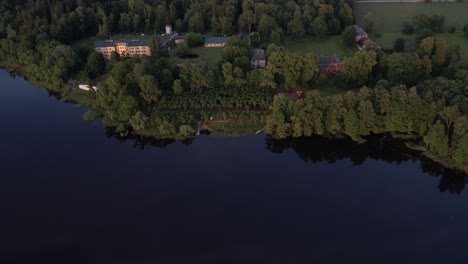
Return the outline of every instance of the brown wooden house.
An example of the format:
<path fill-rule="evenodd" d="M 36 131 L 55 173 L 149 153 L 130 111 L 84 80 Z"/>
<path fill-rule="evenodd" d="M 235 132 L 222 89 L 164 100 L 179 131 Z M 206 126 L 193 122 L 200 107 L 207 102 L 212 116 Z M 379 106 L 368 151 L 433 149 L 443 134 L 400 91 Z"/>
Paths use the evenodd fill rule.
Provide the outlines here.
<path fill-rule="evenodd" d="M 342 60 L 335 54 L 333 55 L 322 55 L 318 56 L 318 65 L 320 72 L 320 73 L 327 74 L 335 73 L 343 71 L 342 70 Z"/>
<path fill-rule="evenodd" d="M 356 32 L 356 43 L 359 50 L 365 49 L 367 45 L 366 45 L 369 40 L 369 37 L 367 33 L 360 27 L 356 25 L 354 25 Z"/>

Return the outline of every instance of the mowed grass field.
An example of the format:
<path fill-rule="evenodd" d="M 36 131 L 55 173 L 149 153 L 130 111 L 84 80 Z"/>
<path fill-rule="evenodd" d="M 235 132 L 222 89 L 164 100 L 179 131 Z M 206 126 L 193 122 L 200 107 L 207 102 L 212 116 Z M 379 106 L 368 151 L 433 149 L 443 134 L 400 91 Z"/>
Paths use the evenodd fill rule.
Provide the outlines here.
<path fill-rule="evenodd" d="M 189 48 L 187 52 L 187 53 L 191 54 L 195 54 L 199 56 L 197 58 L 189 59 L 182 59 L 175 55 L 175 52 L 176 48 L 172 48 L 170 53 L 170 57 L 174 63 L 180 64 L 187 63 L 205 64 L 210 65 L 210 66 L 215 65 L 220 61 L 221 61 L 222 55 L 222 48 L 210 48 L 200 47 L 197 47 L 193 48 Z"/>
<path fill-rule="evenodd" d="M 222 48 L 215 48 L 195 47 L 197 48 L 193 48 L 189 49 L 188 53 L 193 53 L 199 55 L 199 59 L 203 60 L 204 61 L 209 65 L 214 65 L 220 61 L 222 56 Z"/>
<path fill-rule="evenodd" d="M 324 36 L 318 40 L 314 37 L 309 36 L 304 38 L 286 38 L 286 39 L 283 45 L 286 49 L 292 52 L 296 52 L 305 53 L 310 52 L 317 56 L 320 55 L 325 55 L 336 54 L 342 57 L 351 56 L 356 52 L 357 52 L 357 48 L 349 48 L 345 46 L 342 42 L 341 36 Z"/>
<path fill-rule="evenodd" d="M 457 30 L 461 30 L 468 21 L 468 3 L 370 3 L 356 2 L 354 8 L 354 10 L 358 25 L 364 25 L 364 18 L 369 12 L 373 12 L 376 18 L 375 25 L 375 32 L 392 32 L 401 31 L 403 21 L 411 21 L 412 17 L 418 14 L 425 14 L 430 15 L 434 14 L 443 15 L 446 17 L 445 26 L 456 26 Z"/>
<path fill-rule="evenodd" d="M 355 4 L 354 12 L 356 16 L 357 24 L 363 26 L 364 22 L 364 17 L 370 12 L 374 12 L 376 19 L 374 32 L 378 32 L 383 35 L 379 38 L 375 38 L 374 34 L 370 34 L 370 38 L 383 48 L 392 48 L 396 39 L 400 37 L 414 41 L 418 34 L 408 35 L 401 34 L 403 21 L 411 21 L 412 17 L 418 14 L 425 14 L 430 15 L 435 14 L 444 15 L 446 18 L 445 26 L 447 27 L 452 25 L 456 26 L 457 33 L 442 33 L 436 35 L 445 38 L 448 46 L 460 45 L 461 51 L 462 61 L 468 64 L 468 38 L 462 32 L 463 25 L 468 22 L 468 3 L 365 3 L 359 2 Z"/>

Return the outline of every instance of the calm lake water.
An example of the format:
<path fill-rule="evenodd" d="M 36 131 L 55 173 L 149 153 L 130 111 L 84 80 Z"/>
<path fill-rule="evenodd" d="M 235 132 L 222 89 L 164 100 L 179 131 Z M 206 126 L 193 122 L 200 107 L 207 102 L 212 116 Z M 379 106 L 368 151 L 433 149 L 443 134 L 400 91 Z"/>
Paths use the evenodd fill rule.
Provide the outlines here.
<path fill-rule="evenodd" d="M 179 142 L 122 141 L 113 136 L 97 121 L 82 121 L 82 114 L 87 110 L 57 100 L 18 77 L 12 78 L 4 71 L 0 71 L 0 263 L 226 263 L 468 263 L 468 198 L 463 175 L 455 175 L 407 150 L 397 142 L 387 139 L 372 139 L 367 144 L 357 145 L 347 141 L 331 141 L 317 138 L 288 141 L 274 141 L 260 134 L 235 138 L 212 135 L 198 137 L 190 144 Z"/>

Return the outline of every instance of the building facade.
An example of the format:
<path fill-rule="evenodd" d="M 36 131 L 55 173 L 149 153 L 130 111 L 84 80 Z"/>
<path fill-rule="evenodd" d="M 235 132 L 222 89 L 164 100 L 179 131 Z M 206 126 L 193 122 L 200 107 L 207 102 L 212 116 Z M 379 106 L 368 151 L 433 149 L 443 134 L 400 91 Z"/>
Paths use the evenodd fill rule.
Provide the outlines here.
<path fill-rule="evenodd" d="M 252 49 L 250 52 L 250 59 L 251 67 L 254 68 L 265 68 L 266 66 L 266 59 L 265 50 L 263 49 Z"/>
<path fill-rule="evenodd" d="M 319 66 L 320 73 L 327 74 L 337 73 L 342 71 L 342 63 L 343 65 L 341 58 L 334 54 L 335 55 L 322 55 L 318 56 L 318 68 Z"/>
<path fill-rule="evenodd" d="M 151 51 L 147 40 L 130 40 L 123 39 L 119 40 L 114 40 L 96 41 L 94 45 L 94 50 L 102 54 L 106 59 L 110 59 L 112 52 L 116 52 L 121 56 L 127 56 L 129 57 L 146 55 L 149 56 L 151 55 Z"/>
<path fill-rule="evenodd" d="M 165 33 L 168 35 L 172 35 L 173 33 L 172 26 L 170 25 L 166 25 L 165 28 Z"/>
<path fill-rule="evenodd" d="M 205 37 L 205 40 L 204 47 L 224 47 L 227 40 L 227 37 Z"/>

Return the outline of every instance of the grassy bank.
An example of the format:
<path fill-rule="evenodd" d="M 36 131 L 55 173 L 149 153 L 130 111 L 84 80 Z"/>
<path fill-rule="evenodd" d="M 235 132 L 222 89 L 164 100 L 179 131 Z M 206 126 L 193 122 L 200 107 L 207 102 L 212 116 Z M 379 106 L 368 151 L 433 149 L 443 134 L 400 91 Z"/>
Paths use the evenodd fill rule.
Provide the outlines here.
<path fill-rule="evenodd" d="M 247 134 L 252 134 L 256 131 L 262 128 L 264 125 L 263 123 L 259 123 L 247 122 L 243 123 L 235 122 L 219 122 L 209 121 L 204 124 L 208 127 L 211 132 L 222 132 L 228 135 L 233 136 L 239 136 Z"/>

